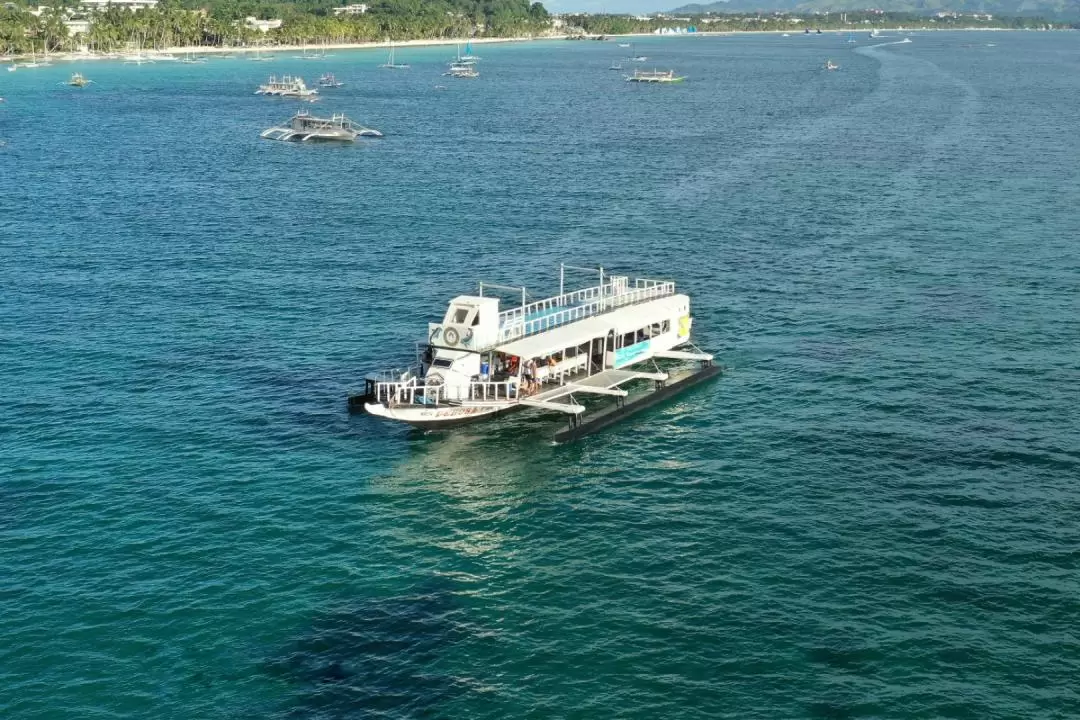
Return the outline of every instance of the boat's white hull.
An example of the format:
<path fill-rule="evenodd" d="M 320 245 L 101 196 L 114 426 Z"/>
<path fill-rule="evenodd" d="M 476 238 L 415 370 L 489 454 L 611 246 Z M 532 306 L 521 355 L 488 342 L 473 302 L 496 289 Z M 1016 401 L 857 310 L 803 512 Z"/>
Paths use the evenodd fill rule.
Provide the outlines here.
<path fill-rule="evenodd" d="M 516 401 L 494 405 L 448 405 L 437 407 L 429 407 L 410 405 L 388 407 L 380 403 L 368 403 L 364 405 L 365 411 L 371 415 L 409 424 L 417 427 L 430 429 L 462 425 L 493 417 L 501 412 L 520 407 Z"/>

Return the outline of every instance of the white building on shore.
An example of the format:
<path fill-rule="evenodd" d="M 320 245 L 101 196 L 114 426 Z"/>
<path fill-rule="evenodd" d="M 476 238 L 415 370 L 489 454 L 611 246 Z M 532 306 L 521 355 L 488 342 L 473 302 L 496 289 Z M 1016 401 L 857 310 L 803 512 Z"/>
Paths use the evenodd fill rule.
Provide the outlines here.
<path fill-rule="evenodd" d="M 369 6 L 361 3 L 362 4 L 352 4 L 341 7 L 333 8 L 332 12 L 335 16 L 346 15 L 362 15 L 367 13 Z"/>
<path fill-rule="evenodd" d="M 109 6 L 133 10 L 152 9 L 156 7 L 159 0 L 80 0 L 80 7 L 85 10 L 106 10 Z"/>
<path fill-rule="evenodd" d="M 281 27 L 283 23 L 283 19 L 278 19 L 260 20 L 252 16 L 245 18 L 244 23 L 247 27 L 261 32 L 266 33 L 270 30 L 276 29 Z"/>

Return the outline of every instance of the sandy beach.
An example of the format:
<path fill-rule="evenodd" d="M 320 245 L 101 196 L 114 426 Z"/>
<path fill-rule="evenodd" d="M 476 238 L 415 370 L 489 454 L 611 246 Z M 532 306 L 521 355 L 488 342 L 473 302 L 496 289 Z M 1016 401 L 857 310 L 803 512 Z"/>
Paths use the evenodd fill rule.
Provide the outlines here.
<path fill-rule="evenodd" d="M 385 41 L 372 41 L 359 43 L 340 43 L 297 45 L 251 46 L 201 46 L 171 47 L 161 50 L 142 50 L 142 55 L 150 59 L 170 55 L 223 55 L 252 53 L 258 51 L 266 53 L 297 52 L 309 47 L 321 50 L 345 50 L 388 49 L 392 43 Z M 438 46 L 455 46 L 470 40 L 475 45 L 500 44 L 573 39 L 578 36 L 561 35 L 549 35 L 495 38 L 449 39 L 421 39 L 393 42 L 395 48 Z M 691 34 L 658 35 L 653 33 L 636 33 L 617 35 L 604 35 L 609 40 L 624 38 L 660 38 L 702 36 L 713 37 L 745 35 L 780 35 L 803 36 L 803 31 L 790 30 L 771 30 L 701 31 Z M 47 57 L 50 61 L 76 61 L 116 59 L 129 55 L 132 51 L 116 51 L 109 53 L 85 52 L 50 53 Z M 879 32 L 893 33 L 906 32 L 977 31 L 1003 31 L 1009 28 L 985 28 L 979 27 L 949 28 L 913 27 L 909 28 L 878 28 Z M 822 31 L 822 35 L 855 33 L 862 34 L 868 32 L 865 27 L 841 30 L 832 29 Z M 30 57 L 29 55 L 0 56 L 0 62 L 9 62 Z M 582 41 L 596 41 L 592 36 Z"/>

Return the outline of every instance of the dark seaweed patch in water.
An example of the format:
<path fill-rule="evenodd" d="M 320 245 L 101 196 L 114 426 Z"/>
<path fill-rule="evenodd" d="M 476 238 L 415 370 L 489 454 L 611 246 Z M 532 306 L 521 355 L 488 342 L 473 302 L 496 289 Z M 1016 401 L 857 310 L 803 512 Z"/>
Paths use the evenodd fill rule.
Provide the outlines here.
<path fill-rule="evenodd" d="M 810 717 L 832 720 L 844 720 L 855 717 L 855 715 L 851 708 L 845 706 L 832 703 L 822 702 L 815 702 L 808 705 L 808 713 Z"/>
<path fill-rule="evenodd" d="M 448 592 L 440 591 L 357 602 L 336 608 L 315 620 L 310 631 L 265 664 L 266 672 L 289 683 L 294 688 L 279 716 L 290 718 L 432 718 L 446 716 L 441 709 L 449 699 L 462 692 L 462 686 L 438 668 L 445 649 L 466 635 L 461 619 L 463 612 Z"/>
<path fill-rule="evenodd" d="M 814 662 L 826 665 L 833 668 L 865 674 L 874 672 L 878 669 L 873 665 L 881 660 L 881 653 L 875 650 L 867 648 L 819 647 L 809 648 L 807 654 L 809 659 Z"/>

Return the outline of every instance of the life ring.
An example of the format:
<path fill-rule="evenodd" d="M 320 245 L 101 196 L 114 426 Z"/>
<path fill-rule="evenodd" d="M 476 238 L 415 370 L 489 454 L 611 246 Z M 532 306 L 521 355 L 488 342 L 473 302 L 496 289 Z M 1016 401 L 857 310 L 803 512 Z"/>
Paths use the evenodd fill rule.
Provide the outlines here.
<path fill-rule="evenodd" d="M 447 344 L 452 346 L 458 344 L 460 337 L 459 333 L 456 329 L 451 327 L 446 329 L 442 336 Z"/>
<path fill-rule="evenodd" d="M 429 339 L 430 342 L 434 342 L 442 331 L 442 327 L 437 327 L 431 332 Z"/>

